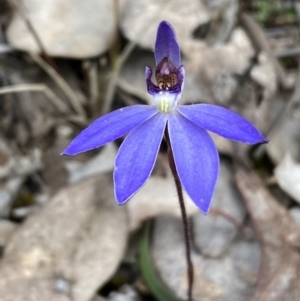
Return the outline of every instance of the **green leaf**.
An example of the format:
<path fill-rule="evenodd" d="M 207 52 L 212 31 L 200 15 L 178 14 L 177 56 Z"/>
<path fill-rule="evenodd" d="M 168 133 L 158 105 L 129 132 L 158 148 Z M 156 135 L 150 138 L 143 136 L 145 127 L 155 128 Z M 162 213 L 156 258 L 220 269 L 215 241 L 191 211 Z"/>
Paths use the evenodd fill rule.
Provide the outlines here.
<path fill-rule="evenodd" d="M 174 297 L 172 293 L 166 288 L 159 276 L 153 265 L 151 256 L 150 245 L 150 221 L 144 227 L 141 234 L 139 241 L 139 267 L 143 278 L 149 289 L 154 296 L 158 301 L 182 301 Z"/>

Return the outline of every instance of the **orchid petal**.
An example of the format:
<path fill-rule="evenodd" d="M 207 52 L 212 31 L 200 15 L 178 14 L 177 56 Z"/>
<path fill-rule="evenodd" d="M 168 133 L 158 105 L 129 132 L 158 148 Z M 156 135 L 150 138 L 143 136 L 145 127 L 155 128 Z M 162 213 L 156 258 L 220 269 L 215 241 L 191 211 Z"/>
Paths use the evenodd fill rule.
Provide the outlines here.
<path fill-rule="evenodd" d="M 162 21 L 159 25 L 157 32 L 155 47 L 155 57 L 156 65 L 157 65 L 166 57 L 171 60 L 175 67 L 179 68 L 181 64 L 181 58 L 179 46 L 176 39 L 175 33 L 172 27 L 168 22 L 164 21 Z"/>
<path fill-rule="evenodd" d="M 244 118 L 233 112 L 229 110 L 219 106 L 207 104 L 195 104 L 197 105 L 178 106 L 177 110 L 184 116 L 191 121 L 200 127 L 217 134 L 225 138 L 249 144 L 264 143 L 268 141 L 260 132 L 260 131 Z"/>
<path fill-rule="evenodd" d="M 184 85 L 185 74 L 185 70 L 183 65 L 181 65 L 178 69 L 178 83 L 180 84 L 181 88 L 181 92 L 183 91 Z"/>
<path fill-rule="evenodd" d="M 178 113 L 170 115 L 168 125 L 168 130 L 176 167 L 181 182 L 187 193 L 196 205 L 204 214 L 208 213 L 217 181 L 219 170 L 219 158 L 217 150 L 211 138 L 208 133 Z"/>
<path fill-rule="evenodd" d="M 155 106 L 139 105 L 133 105 L 135 106 L 130 106 L 116 110 L 97 119 L 77 136 L 62 153 L 66 155 L 73 155 L 100 147 L 126 134 L 133 129 L 146 121 L 157 113 Z"/>
<path fill-rule="evenodd" d="M 120 205 L 124 203 L 134 195 L 144 184 L 149 177 L 153 169 L 161 143 L 167 119 L 167 115 L 163 114 L 157 114 L 135 129 L 127 136 L 119 149 L 115 163 L 114 178 L 115 196 L 118 204 Z"/>
<path fill-rule="evenodd" d="M 154 85 L 151 79 L 152 75 L 152 69 L 148 66 L 146 66 L 145 72 L 145 76 L 147 88 L 148 93 L 151 95 L 155 95 L 159 93 L 161 91 L 158 86 Z"/>

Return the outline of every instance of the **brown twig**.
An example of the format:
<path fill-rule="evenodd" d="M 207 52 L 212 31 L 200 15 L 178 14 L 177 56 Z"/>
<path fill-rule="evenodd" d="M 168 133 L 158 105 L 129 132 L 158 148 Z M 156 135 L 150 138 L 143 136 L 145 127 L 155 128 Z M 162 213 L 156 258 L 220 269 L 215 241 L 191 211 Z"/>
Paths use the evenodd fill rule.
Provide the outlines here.
<path fill-rule="evenodd" d="M 51 77 L 57 84 L 68 98 L 75 112 L 82 116 L 85 116 L 85 113 L 79 100 L 76 95 L 63 78 L 58 74 L 57 70 L 57 66 L 54 60 L 49 56 L 45 47 L 43 43 L 33 25 L 31 21 L 26 7 L 22 1 L 10 0 L 24 21 L 29 31 L 33 36 L 39 48 L 42 55 L 45 59 L 45 62 L 39 55 L 30 53 L 32 59 Z"/>
<path fill-rule="evenodd" d="M 59 75 L 55 69 L 54 69 L 41 58 L 38 54 L 30 53 L 31 58 L 50 76 L 59 87 L 65 95 L 69 101 L 72 107 L 76 113 L 84 117 L 86 115 L 80 101 L 74 92 L 64 79 Z"/>
<path fill-rule="evenodd" d="M 102 114 L 104 114 L 110 111 L 118 80 L 119 74 L 123 65 L 133 50 L 135 48 L 136 44 L 135 42 L 129 42 L 131 43 L 127 44 L 120 56 L 117 60 L 115 64 L 115 69 L 112 74 L 111 78 L 108 85 L 107 91 L 104 102 L 102 110 Z"/>
<path fill-rule="evenodd" d="M 15 85 L 0 87 L 0 95 L 12 93 L 33 92 L 41 92 L 45 94 L 45 95 L 58 110 L 63 113 L 69 113 L 69 109 L 62 100 L 53 93 L 46 85 L 42 84 L 18 84 L 20 85 Z"/>
<path fill-rule="evenodd" d="M 222 217 L 232 223 L 239 231 L 243 232 L 244 235 L 248 237 L 249 235 L 249 231 L 247 231 L 248 229 L 243 223 L 239 221 L 229 214 L 224 211 L 221 210 L 216 208 L 211 208 L 210 210 L 210 214 L 217 216 L 218 216 Z"/>
<path fill-rule="evenodd" d="M 296 295 L 299 291 L 298 287 L 292 288 L 299 274 L 300 260 L 299 252 L 296 247 L 300 246 L 300 239 L 299 228 L 295 221 L 290 217 L 288 210 L 276 200 L 253 170 L 245 169 L 239 167 L 235 175 L 237 187 L 241 194 L 252 222 L 254 230 L 261 247 L 261 257 L 260 266 L 257 278 L 257 287 L 252 296 L 250 296 L 245 300 L 250 301 L 280 300 L 284 297 L 287 297 L 293 290 Z M 298 300 L 297 298 L 290 300 Z"/>
<path fill-rule="evenodd" d="M 57 66 L 55 62 L 48 54 L 46 49 L 32 23 L 30 19 L 28 11 L 22 0 L 18 1 L 14 0 L 9 0 L 11 1 L 13 5 L 19 13 L 21 17 L 24 21 L 29 31 L 32 35 L 38 46 L 43 57 L 44 57 L 48 64 L 52 66 L 52 68 L 56 69 L 57 71 Z"/>

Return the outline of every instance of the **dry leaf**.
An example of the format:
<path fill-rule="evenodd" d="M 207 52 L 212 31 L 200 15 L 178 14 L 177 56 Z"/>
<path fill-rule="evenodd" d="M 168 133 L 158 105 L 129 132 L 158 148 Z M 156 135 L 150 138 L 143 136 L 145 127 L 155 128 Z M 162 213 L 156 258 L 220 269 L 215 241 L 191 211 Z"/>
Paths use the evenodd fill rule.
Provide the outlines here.
<path fill-rule="evenodd" d="M 261 301 L 272 301 L 279 300 L 292 301 L 299 300 L 300 294 L 299 272 L 300 268 L 300 256 L 298 251 L 295 246 L 300 247 L 300 229 L 283 206 L 279 204 L 264 186 L 257 176 L 252 172 L 248 172 L 241 170 L 236 173 L 236 179 L 237 185 L 244 199 L 252 221 L 256 234 L 261 245 L 261 252 L 262 256 L 261 260 L 260 271 L 257 282 L 257 288 L 254 294 L 246 300 Z"/>

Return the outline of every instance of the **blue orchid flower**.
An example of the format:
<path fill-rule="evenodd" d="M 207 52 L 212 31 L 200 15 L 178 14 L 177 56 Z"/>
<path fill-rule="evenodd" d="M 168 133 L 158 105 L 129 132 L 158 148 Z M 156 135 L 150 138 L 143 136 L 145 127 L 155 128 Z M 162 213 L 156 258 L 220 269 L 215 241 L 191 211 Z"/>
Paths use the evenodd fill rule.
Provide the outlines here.
<path fill-rule="evenodd" d="M 115 197 L 118 204 L 123 204 L 131 198 L 145 183 L 151 174 L 156 160 L 165 131 L 168 133 L 179 178 L 184 188 L 197 207 L 205 214 L 209 211 L 219 172 L 219 158 L 217 150 L 207 130 L 215 133 L 225 138 L 249 144 L 263 143 L 267 141 L 259 131 L 249 122 L 232 111 L 219 106 L 207 104 L 179 105 L 180 99 L 184 84 L 185 71 L 181 63 L 180 51 L 173 28 L 168 22 L 164 21 L 159 24 L 155 46 L 155 55 L 156 67 L 155 74 L 157 86 L 151 81 L 152 69 L 147 66 L 145 74 L 148 92 L 153 96 L 154 105 L 133 105 L 116 110 L 97 119 L 74 139 L 62 153 L 66 155 L 73 155 L 97 148 L 128 134 L 121 145 L 115 161 L 114 182 Z"/>

